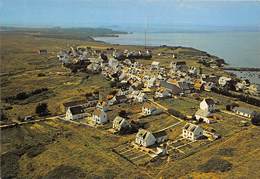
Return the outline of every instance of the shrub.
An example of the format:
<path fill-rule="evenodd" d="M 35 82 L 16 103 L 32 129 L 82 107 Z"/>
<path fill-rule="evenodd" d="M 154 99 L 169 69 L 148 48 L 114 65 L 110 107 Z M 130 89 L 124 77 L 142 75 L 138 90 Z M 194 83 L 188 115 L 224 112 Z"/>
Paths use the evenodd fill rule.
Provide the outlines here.
<path fill-rule="evenodd" d="M 0 111 L 0 121 L 6 120 L 7 118 L 2 109 Z"/>
<path fill-rule="evenodd" d="M 234 154 L 234 148 L 221 148 L 223 149 L 218 149 L 220 150 L 216 153 L 219 155 L 228 157 L 232 157 Z"/>
<path fill-rule="evenodd" d="M 256 114 L 251 120 L 251 122 L 253 125 L 260 126 L 260 113 Z"/>
<path fill-rule="evenodd" d="M 43 116 L 48 114 L 48 108 L 47 103 L 39 103 L 36 107 L 36 111 L 35 109 L 36 113 L 40 116 Z"/>
<path fill-rule="evenodd" d="M 39 146 L 34 146 L 30 148 L 27 152 L 27 156 L 30 158 L 36 157 L 38 155 L 45 151 L 45 147 L 42 145 L 37 145 Z"/>
<path fill-rule="evenodd" d="M 18 100 L 23 100 L 27 98 L 28 98 L 29 95 L 25 92 L 20 92 L 22 93 L 18 93 L 15 98 Z"/>
<path fill-rule="evenodd" d="M 226 160 L 223 159 L 213 158 L 209 160 L 204 164 L 198 166 L 198 169 L 203 172 L 224 172 L 228 171 L 232 169 L 232 164 Z"/>
<path fill-rule="evenodd" d="M 47 76 L 43 73 L 40 73 L 36 76 L 41 77 Z"/>
<path fill-rule="evenodd" d="M 60 178 L 86 178 L 87 174 L 83 171 L 82 170 L 82 169 L 78 167 L 72 166 L 61 165 L 61 166 L 56 167 L 55 169 L 51 171 L 45 176 L 43 178 L 47 179 Z"/>
<path fill-rule="evenodd" d="M 1 177 L 4 178 L 16 178 L 17 175 L 19 170 L 19 162 L 20 156 L 15 153 L 11 151 L 10 151 L 6 153 L 1 155 Z"/>
<path fill-rule="evenodd" d="M 174 116 L 184 119 L 187 117 L 180 112 L 172 108 L 170 109 L 168 109 L 168 113 L 169 113 Z"/>

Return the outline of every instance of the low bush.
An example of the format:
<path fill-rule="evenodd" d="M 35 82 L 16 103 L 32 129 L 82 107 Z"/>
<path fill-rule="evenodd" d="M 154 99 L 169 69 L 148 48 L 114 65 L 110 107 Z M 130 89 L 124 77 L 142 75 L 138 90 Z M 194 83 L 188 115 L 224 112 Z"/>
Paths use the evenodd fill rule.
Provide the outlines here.
<path fill-rule="evenodd" d="M 18 155 L 14 152 L 11 151 L 1 155 L 1 178 L 5 179 L 10 178 L 16 178 L 18 174 L 19 170 L 19 162 L 20 156 Z"/>
<path fill-rule="evenodd" d="M 216 153 L 219 155 L 228 157 L 232 157 L 234 154 L 235 149 L 233 148 L 221 148 L 223 149 L 218 149 L 220 150 Z"/>
<path fill-rule="evenodd" d="M 48 88 L 40 88 L 38 89 L 33 90 L 30 92 L 21 92 L 13 96 L 6 97 L 4 100 L 7 102 L 10 102 L 8 103 L 15 101 L 15 100 L 19 101 L 24 100 L 32 96 L 43 93 L 43 92 L 48 91 Z"/>
<path fill-rule="evenodd" d="M 86 178 L 87 175 L 81 168 L 73 166 L 62 165 L 55 168 L 55 169 L 51 171 L 46 175 L 41 178 L 47 179 L 62 178 Z"/>
<path fill-rule="evenodd" d="M 251 122 L 253 125 L 260 126 L 260 113 L 256 114 L 251 120 Z"/>
<path fill-rule="evenodd" d="M 27 152 L 27 156 L 30 158 L 36 157 L 36 156 L 40 154 L 46 150 L 44 146 L 42 145 L 37 145 L 39 146 L 34 146 L 30 148 Z"/>
<path fill-rule="evenodd" d="M 232 165 L 229 161 L 222 159 L 217 158 L 213 158 L 209 160 L 204 164 L 198 166 L 198 169 L 203 172 L 224 172 L 228 171 L 232 169 Z"/>

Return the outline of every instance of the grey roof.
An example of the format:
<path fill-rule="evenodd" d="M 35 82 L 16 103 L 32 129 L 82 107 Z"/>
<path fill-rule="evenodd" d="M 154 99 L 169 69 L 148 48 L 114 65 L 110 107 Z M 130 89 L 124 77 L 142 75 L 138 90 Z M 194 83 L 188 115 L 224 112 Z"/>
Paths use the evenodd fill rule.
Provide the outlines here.
<path fill-rule="evenodd" d="M 179 65 L 186 65 L 186 62 L 184 61 L 178 61 L 174 64 Z"/>
<path fill-rule="evenodd" d="M 172 93 L 177 94 L 181 93 L 181 90 L 177 85 L 166 82 L 168 81 L 161 80 L 160 83 L 161 86 L 169 90 L 171 90 Z"/>
<path fill-rule="evenodd" d="M 69 107 L 70 112 L 71 110 L 72 115 L 74 115 L 81 114 L 85 112 L 83 107 L 81 106 L 75 106 L 73 107 Z"/>
<path fill-rule="evenodd" d="M 193 132 L 198 128 L 200 127 L 194 124 L 188 123 L 182 128 L 191 132 Z"/>
<path fill-rule="evenodd" d="M 208 105 L 212 105 L 215 104 L 214 100 L 210 98 L 209 98 L 205 99 L 205 100 Z"/>
<path fill-rule="evenodd" d="M 89 101 L 83 100 L 75 100 L 77 101 L 72 101 L 64 103 L 63 102 L 63 106 L 67 108 L 68 107 L 70 107 L 82 105 L 87 103 Z"/>
<path fill-rule="evenodd" d="M 193 87 L 190 83 L 184 82 L 179 82 L 178 85 L 179 83 L 179 87 L 183 90 L 189 90 L 193 88 Z"/>
<path fill-rule="evenodd" d="M 240 107 L 235 107 L 234 106 L 233 111 L 243 112 L 241 113 L 247 114 L 254 115 L 256 112 L 252 110 L 246 108 Z"/>

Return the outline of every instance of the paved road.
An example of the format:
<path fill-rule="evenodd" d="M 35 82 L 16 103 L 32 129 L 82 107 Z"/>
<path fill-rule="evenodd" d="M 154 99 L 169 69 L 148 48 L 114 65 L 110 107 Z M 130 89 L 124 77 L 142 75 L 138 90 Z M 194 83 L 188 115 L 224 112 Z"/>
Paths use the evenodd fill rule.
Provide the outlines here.
<path fill-rule="evenodd" d="M 4 125 L 0 125 L 1 130 L 2 129 L 10 127 L 14 127 L 18 125 L 23 125 L 27 124 L 40 122 L 42 121 L 51 120 L 63 117 L 64 116 L 62 113 L 61 115 L 53 116 L 39 119 L 35 120 L 27 121 L 23 121 L 23 122 L 16 120 L 13 121 L 13 123 Z"/>

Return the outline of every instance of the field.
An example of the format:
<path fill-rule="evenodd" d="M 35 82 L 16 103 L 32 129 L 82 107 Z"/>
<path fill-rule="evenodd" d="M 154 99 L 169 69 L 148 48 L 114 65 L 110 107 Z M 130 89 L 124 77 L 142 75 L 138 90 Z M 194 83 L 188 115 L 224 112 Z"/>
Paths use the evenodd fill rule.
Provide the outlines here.
<path fill-rule="evenodd" d="M 260 168 L 260 132 L 259 127 L 251 126 L 241 127 L 240 122 L 242 118 L 222 112 L 216 112 L 223 118 L 212 124 L 201 124 L 206 128 L 214 128 L 223 138 L 212 142 L 203 140 L 192 143 L 181 139 L 180 134 L 185 123 L 180 121 L 164 112 L 158 115 L 139 118 L 142 104 L 121 104 L 113 106 L 108 114 L 110 121 L 123 109 L 131 113 L 130 118 L 145 124 L 144 127 L 154 132 L 172 126 L 174 126 L 166 130 L 169 137 L 169 158 L 160 158 L 154 161 L 150 161 L 150 156 L 136 149 L 129 148 L 129 142 L 134 140 L 135 134 L 121 136 L 112 134 L 107 130 L 112 127 L 110 123 L 98 128 L 66 122 L 56 118 L 1 130 L 1 157 L 2 177 L 21 178 L 57 178 L 64 176 L 72 178 L 186 178 L 260 178 Z M 119 46 L 81 40 L 69 40 L 31 36 L 27 34 L 21 34 L 1 32 L 1 107 L 10 121 L 16 121 L 18 116 L 35 115 L 35 106 L 40 102 L 47 102 L 51 114 L 62 114 L 61 103 L 76 99 L 84 99 L 84 93 L 99 90 L 104 97 L 112 90 L 108 81 L 100 75 L 91 75 L 87 78 L 85 73 L 72 74 L 59 63 L 56 57 L 57 52 L 75 45 L 85 45 L 97 49 L 115 48 L 120 49 L 141 49 L 145 47 L 131 46 Z M 167 108 L 173 108 L 187 115 L 193 115 L 199 107 L 199 102 L 205 97 L 212 97 L 218 101 L 218 109 L 225 110 L 225 105 L 234 99 L 208 92 L 203 92 L 197 96 L 187 96 L 156 101 Z M 23 91 L 28 92 L 40 88 L 49 88 L 49 92 L 35 95 L 13 104 L 6 103 L 3 98 L 15 95 Z M 158 60 L 165 66 L 172 60 L 171 58 L 154 56 L 152 60 Z M 177 48 L 173 51 L 180 54 L 189 53 L 194 54 L 193 50 Z M 168 53 L 170 48 L 153 48 L 155 54 L 163 52 Z M 48 49 L 48 55 L 44 56 L 37 54 L 37 49 Z M 259 108 L 237 101 L 240 105 L 259 111 Z M 200 66 L 192 58 L 186 60 L 189 65 Z M 140 60 L 145 64 L 150 64 L 151 60 Z M 204 68 L 211 73 L 215 72 Z M 224 73 L 222 70 L 216 73 Z"/>

